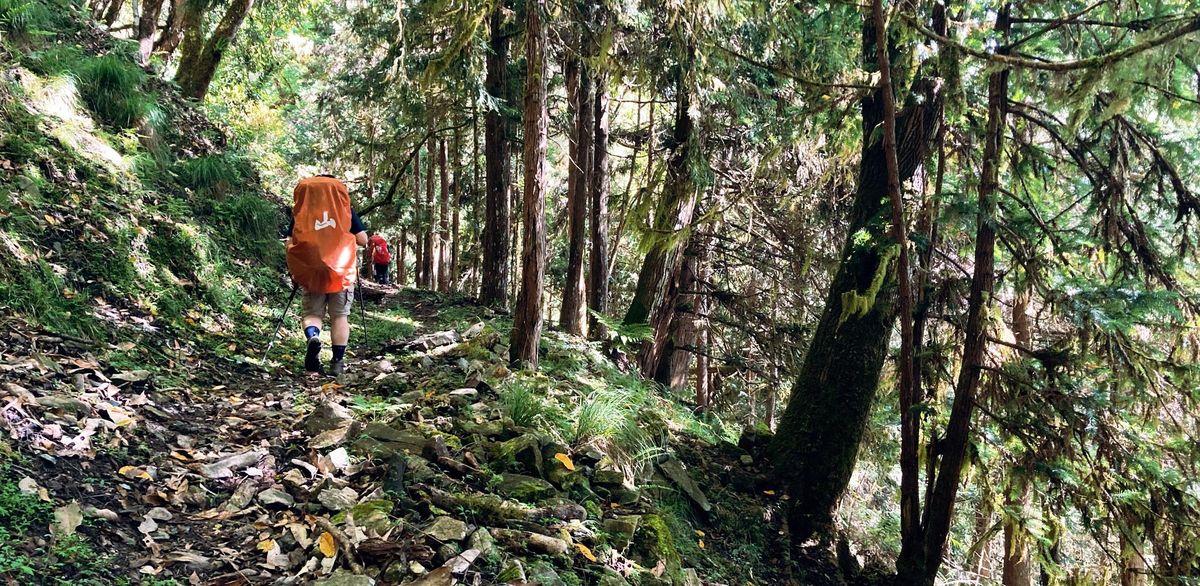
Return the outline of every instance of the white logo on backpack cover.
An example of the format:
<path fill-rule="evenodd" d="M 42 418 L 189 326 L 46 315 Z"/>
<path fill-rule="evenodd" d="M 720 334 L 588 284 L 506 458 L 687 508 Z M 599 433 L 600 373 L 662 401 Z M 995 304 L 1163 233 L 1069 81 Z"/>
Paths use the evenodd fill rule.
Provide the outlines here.
<path fill-rule="evenodd" d="M 328 210 L 323 213 L 323 219 L 314 222 L 314 230 L 318 231 L 325 228 L 329 228 L 336 227 L 336 220 L 329 218 Z"/>

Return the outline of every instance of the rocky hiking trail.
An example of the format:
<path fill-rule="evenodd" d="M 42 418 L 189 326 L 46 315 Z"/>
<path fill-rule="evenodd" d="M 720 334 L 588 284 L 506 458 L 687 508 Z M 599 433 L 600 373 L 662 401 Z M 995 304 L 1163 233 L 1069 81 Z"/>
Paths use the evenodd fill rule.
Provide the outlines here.
<path fill-rule="evenodd" d="M 437 320 L 443 305 L 423 294 L 376 287 L 366 291 L 372 318 L 403 315 L 416 329 L 403 339 L 372 340 L 373 352 L 353 338 L 348 372 L 341 379 L 309 378 L 296 371 L 298 342 L 280 350 L 278 366 L 268 372 L 251 359 L 236 359 L 236 341 L 217 352 L 200 343 L 159 338 L 157 350 L 172 357 L 161 370 L 127 368 L 95 359 L 95 343 L 43 333 L 15 320 L 6 321 L 0 335 L 0 420 L 21 490 L 54 505 L 49 540 L 78 533 L 104 554 L 113 574 L 146 583 L 170 580 L 195 584 L 528 584 L 703 584 L 700 571 L 747 555 L 722 550 L 722 532 L 739 531 L 719 519 L 740 519 L 748 536 L 776 518 L 774 497 L 747 451 L 728 444 L 718 450 L 687 439 L 635 459 L 617 457 L 601 440 L 571 444 L 559 436 L 512 422 L 521 402 L 503 398 L 496 387 L 509 378 L 500 334 L 483 320 L 450 330 Z M 686 513 L 688 536 L 656 511 L 662 498 Z M 776 583 L 771 565 L 751 569 L 740 583 Z M 714 505 L 705 492 L 720 490 L 723 504 Z M 259 354 L 266 342 L 246 344 Z M 134 350 L 127 342 L 108 351 Z M 745 548 L 740 534 L 728 541 Z"/>

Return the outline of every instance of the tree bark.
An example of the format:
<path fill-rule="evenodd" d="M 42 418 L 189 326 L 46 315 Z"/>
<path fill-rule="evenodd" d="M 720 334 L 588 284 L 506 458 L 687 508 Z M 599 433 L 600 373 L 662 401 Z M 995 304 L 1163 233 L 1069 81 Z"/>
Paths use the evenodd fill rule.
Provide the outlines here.
<path fill-rule="evenodd" d="M 689 112 L 693 98 L 689 80 L 695 57 L 695 46 L 689 44 L 679 66 L 676 110 L 673 133 L 674 151 L 668 164 L 667 177 L 663 198 L 655 214 L 654 227 L 658 240 L 652 244 L 642 263 L 632 301 L 623 321 L 626 324 L 649 323 L 654 329 L 653 338 L 644 345 L 639 357 L 639 367 L 645 376 L 654 377 L 661 357 L 666 348 L 674 305 L 667 300 L 671 286 L 675 281 L 682 261 L 680 233 L 691 228 L 697 200 L 697 191 L 693 176 L 692 161 L 699 156 L 699 145 L 695 135 L 695 126 Z"/>
<path fill-rule="evenodd" d="M 548 114 L 546 103 L 546 30 L 541 18 L 546 0 L 526 0 L 526 52 L 527 74 L 525 85 L 524 116 L 524 199 L 522 212 L 525 226 L 523 239 L 522 285 L 518 295 L 510 348 L 510 363 L 533 369 L 538 368 L 538 350 L 542 325 L 542 299 L 546 260 L 546 236 L 544 216 Z"/>
<path fill-rule="evenodd" d="M 589 309 L 597 314 L 606 315 L 609 292 L 609 273 L 608 248 L 609 244 L 608 211 L 610 180 L 608 170 L 608 155 L 607 151 L 609 128 L 607 78 L 606 74 L 600 73 L 596 75 L 594 115 L 595 127 L 592 144 L 593 151 L 590 186 L 591 194 L 591 222 L 590 226 L 591 246 L 587 293 Z M 591 339 L 607 339 L 607 333 L 597 318 L 589 313 L 588 332 Z"/>
<path fill-rule="evenodd" d="M 144 0 L 143 9 L 138 21 L 137 32 L 137 38 L 139 46 L 139 60 L 142 65 L 147 65 L 154 48 L 154 36 L 157 30 L 160 15 L 164 0 Z"/>
<path fill-rule="evenodd" d="M 412 220 L 414 264 L 414 288 L 423 288 L 425 274 L 424 269 L 423 222 L 423 208 L 421 194 L 421 179 L 422 173 L 421 168 L 420 145 L 418 145 L 415 152 L 413 167 L 413 216 Z"/>
<path fill-rule="evenodd" d="M 120 12 L 124 5 L 124 0 L 111 0 L 103 16 L 103 20 L 106 26 L 111 27 L 119 17 Z"/>
<path fill-rule="evenodd" d="M 697 290 L 696 279 L 699 251 L 696 238 L 693 237 L 684 253 L 677 280 L 669 297 L 673 310 L 671 314 L 670 334 L 659 360 L 659 364 L 656 370 L 656 381 L 674 391 L 683 391 L 687 386 L 693 353 L 685 349 L 694 348 L 697 344 L 696 310 L 695 308 L 697 296 L 692 292 Z"/>
<path fill-rule="evenodd" d="M 696 363 L 695 401 L 697 409 L 702 411 L 708 408 L 710 400 L 710 387 L 709 360 L 711 341 L 710 324 L 708 318 L 712 303 L 711 298 L 707 295 L 702 294 L 697 296 L 697 313 L 696 320 L 698 331 L 696 340 L 700 350 L 697 354 Z M 712 275 L 710 260 L 712 242 L 710 238 L 706 238 L 701 242 L 700 251 L 700 256 L 697 260 L 698 272 L 698 284 L 701 289 L 710 282 Z"/>
<path fill-rule="evenodd" d="M 449 237 L 450 233 L 449 218 L 450 209 L 449 184 L 449 176 L 447 156 L 447 147 L 445 139 L 439 139 L 438 143 L 439 153 L 440 189 L 440 208 L 436 242 L 438 264 L 437 279 L 437 291 L 445 293 L 449 291 L 450 277 L 450 246 Z"/>
<path fill-rule="evenodd" d="M 942 455 L 933 492 L 925 516 L 925 583 L 932 585 L 943 558 L 943 553 L 952 520 L 955 501 L 962 474 L 983 359 L 987 346 L 986 312 L 992 298 L 994 286 L 995 228 L 996 203 L 994 197 L 999 187 L 999 162 L 1002 155 L 1008 95 L 1008 69 L 1001 69 L 989 74 L 988 117 L 979 190 L 975 260 L 968 306 L 963 355 L 950 415 L 942 445 Z M 1007 37 L 1009 4 L 1004 6 L 997 18 L 997 30 Z M 1007 46 L 997 52 L 1007 52 Z"/>
<path fill-rule="evenodd" d="M 571 160 L 569 174 L 574 174 L 573 189 L 568 195 L 568 261 L 559 326 L 568 333 L 582 336 L 586 322 L 585 308 L 586 302 L 586 293 L 583 269 L 587 234 L 587 223 L 593 149 L 592 145 L 593 125 L 592 89 L 593 81 L 590 68 L 583 62 L 575 64 L 578 69 L 576 93 L 573 108 L 574 114 L 575 158 Z M 590 46 L 589 34 L 585 32 L 583 46 Z"/>
<path fill-rule="evenodd" d="M 1018 520 L 1009 515 L 1005 516 L 1003 524 L 1004 548 L 1002 575 L 1002 586 L 1031 586 L 1033 578 L 1032 555 L 1028 534 L 1024 530 Z M 1029 275 L 1025 275 L 1018 284 L 1012 307 L 1012 328 L 1016 344 L 1031 349 L 1033 341 L 1032 324 L 1029 313 L 1032 290 L 1032 281 Z M 1019 510 L 1023 516 L 1033 500 L 1028 481 L 1014 465 L 1007 472 L 1007 489 L 1005 493 L 1006 510 Z"/>
<path fill-rule="evenodd" d="M 471 210 L 472 220 L 471 224 L 472 242 L 470 295 L 475 296 L 480 295 L 481 267 L 483 255 L 482 233 L 480 219 L 480 197 L 481 191 L 479 187 L 479 145 L 478 116 L 477 107 L 472 107 L 472 155 Z"/>
<path fill-rule="evenodd" d="M 237 32 L 253 6 L 255 0 L 231 0 L 220 22 L 206 41 L 201 41 L 203 34 L 203 16 L 199 7 L 190 7 L 198 2 L 184 2 L 186 11 L 194 14 L 189 18 L 185 18 L 186 30 L 179 67 L 175 80 L 184 96 L 199 101 L 203 100 L 226 50 L 231 46 Z M 192 43 L 187 40 L 189 36 L 193 37 Z"/>
<path fill-rule="evenodd" d="M 878 221 L 887 193 L 888 172 L 881 142 L 870 139 L 882 116 L 882 99 L 877 90 L 862 98 L 862 148 L 858 184 L 851 209 L 846 239 L 828 297 L 772 444 L 775 472 L 791 498 L 789 522 L 792 542 L 798 544 L 829 530 L 834 506 L 849 483 L 886 354 L 896 310 L 893 295 L 895 275 L 890 269 L 889 250 L 896 249 L 884 222 Z M 935 80 L 918 74 L 907 106 L 896 115 L 897 174 L 902 182 L 911 178 L 928 149 L 941 99 Z M 871 24 L 864 27 L 864 56 L 873 56 L 874 30 Z M 865 235 L 865 245 L 857 241 Z"/>
<path fill-rule="evenodd" d="M 438 250 L 436 242 L 437 208 L 435 189 L 435 172 L 437 165 L 436 153 L 438 152 L 437 141 L 430 143 L 429 158 L 425 182 L 426 191 L 425 212 L 425 223 L 423 232 L 425 265 L 423 271 L 424 279 L 423 286 L 429 290 L 435 290 L 436 286 L 439 267 Z"/>
<path fill-rule="evenodd" d="M 460 288 L 460 254 L 461 249 L 460 234 L 460 220 L 462 200 L 463 182 L 461 159 L 461 150 L 462 144 L 461 130 L 456 129 L 454 134 L 452 167 L 453 173 L 453 195 L 451 199 L 451 211 L 452 221 L 450 247 L 450 289 L 457 292 Z"/>
<path fill-rule="evenodd" d="M 183 21 L 185 12 L 184 4 L 187 0 L 170 0 L 167 22 L 167 26 L 153 46 L 153 52 L 162 54 L 165 58 L 169 59 L 179 45 L 182 39 L 184 27 Z"/>
<path fill-rule="evenodd" d="M 510 176 L 508 124 L 504 113 L 494 108 L 487 113 L 485 134 L 486 190 L 485 232 L 483 240 L 482 279 L 480 302 L 485 305 L 505 307 L 508 302 L 508 293 L 510 222 Z M 504 16 L 511 6 L 510 0 L 499 1 L 490 18 L 490 51 L 487 56 L 485 87 L 491 98 L 502 104 L 509 104 L 506 69 L 509 56 L 509 44 L 507 28 L 504 24 Z"/>
<path fill-rule="evenodd" d="M 407 286 L 407 266 L 406 261 L 407 249 L 407 224 L 401 224 L 399 236 L 397 240 L 396 271 L 396 283 L 398 287 L 403 288 Z"/>

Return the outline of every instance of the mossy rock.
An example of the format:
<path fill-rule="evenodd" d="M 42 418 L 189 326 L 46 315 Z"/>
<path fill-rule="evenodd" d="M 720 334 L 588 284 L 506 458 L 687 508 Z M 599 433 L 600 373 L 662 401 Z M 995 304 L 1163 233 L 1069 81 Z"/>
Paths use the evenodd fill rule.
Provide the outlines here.
<path fill-rule="evenodd" d="M 496 488 L 497 492 L 506 496 L 525 502 L 534 502 L 554 496 L 557 492 L 553 485 L 541 478 L 517 474 L 502 474 Z"/>
<path fill-rule="evenodd" d="M 642 517 L 635 533 L 631 548 L 632 555 L 645 567 L 655 567 L 659 561 L 665 562 L 667 569 L 667 575 L 673 576 L 679 574 L 681 567 L 681 558 L 673 536 L 667 523 L 659 514 L 649 514 Z"/>

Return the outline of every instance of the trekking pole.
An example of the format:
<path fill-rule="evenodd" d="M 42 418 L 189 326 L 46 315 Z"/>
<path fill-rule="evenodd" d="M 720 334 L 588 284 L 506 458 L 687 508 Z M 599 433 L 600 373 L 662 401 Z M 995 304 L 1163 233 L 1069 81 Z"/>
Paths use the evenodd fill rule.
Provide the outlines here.
<path fill-rule="evenodd" d="M 360 312 L 360 326 L 363 330 L 362 337 L 363 340 L 362 345 L 365 358 L 368 343 L 367 334 L 365 312 L 365 296 L 361 282 L 357 288 L 359 300 Z"/>
<path fill-rule="evenodd" d="M 276 321 L 272 330 L 271 339 L 264 353 L 262 360 L 265 367 L 271 350 L 278 336 L 278 331 L 287 315 L 293 302 L 299 287 L 298 282 L 293 282 L 292 290 L 287 302 L 280 315 Z"/>

